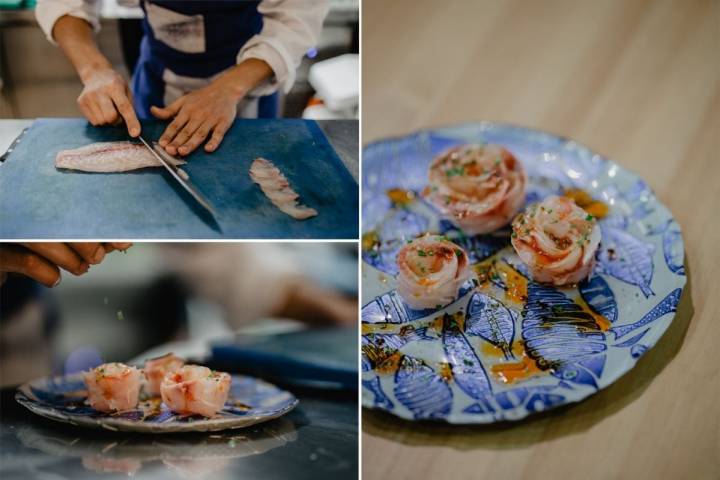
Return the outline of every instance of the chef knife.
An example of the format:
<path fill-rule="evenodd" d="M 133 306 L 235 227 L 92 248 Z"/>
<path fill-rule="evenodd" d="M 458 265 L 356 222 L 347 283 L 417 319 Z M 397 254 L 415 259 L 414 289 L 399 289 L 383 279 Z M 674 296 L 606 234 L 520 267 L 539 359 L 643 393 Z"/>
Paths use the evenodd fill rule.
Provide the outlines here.
<path fill-rule="evenodd" d="M 181 170 L 176 166 L 164 158 L 164 151 L 162 155 L 142 137 L 142 135 L 137 136 L 155 157 L 171 174 L 180 184 L 186 190 L 195 198 L 197 202 L 201 205 L 215 218 L 216 216 L 216 212 L 209 202 L 192 184 L 187 173 Z"/>

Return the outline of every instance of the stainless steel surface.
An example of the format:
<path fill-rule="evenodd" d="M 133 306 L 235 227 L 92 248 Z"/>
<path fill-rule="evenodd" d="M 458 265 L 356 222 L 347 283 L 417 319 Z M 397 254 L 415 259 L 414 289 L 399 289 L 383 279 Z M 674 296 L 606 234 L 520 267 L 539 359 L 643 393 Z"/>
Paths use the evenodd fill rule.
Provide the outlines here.
<path fill-rule="evenodd" d="M 0 156 L 4 155 L 15 140 L 23 131 L 31 125 L 32 120 L 0 120 Z"/>
<path fill-rule="evenodd" d="M 178 168 L 156 152 L 155 148 L 148 143 L 140 134 L 138 138 L 156 158 L 171 174 L 180 184 L 183 188 L 191 194 L 196 201 L 206 209 L 214 218 L 216 214 L 214 209 L 206 198 L 192 185 L 186 172 L 183 172 L 187 179 L 178 173 Z"/>
<path fill-rule="evenodd" d="M 330 394 L 323 392 L 293 391 L 300 400 L 299 406 L 287 415 L 267 423 L 243 429 L 211 433 L 167 435 L 163 436 L 127 434 L 82 429 L 54 422 L 32 414 L 13 400 L 14 388 L 0 389 L 0 477 L 4 480 L 65 479 L 82 480 L 111 475 L 147 479 L 210 478 L 214 480 L 246 478 L 261 479 L 287 479 L 358 478 L 358 436 L 357 393 Z"/>

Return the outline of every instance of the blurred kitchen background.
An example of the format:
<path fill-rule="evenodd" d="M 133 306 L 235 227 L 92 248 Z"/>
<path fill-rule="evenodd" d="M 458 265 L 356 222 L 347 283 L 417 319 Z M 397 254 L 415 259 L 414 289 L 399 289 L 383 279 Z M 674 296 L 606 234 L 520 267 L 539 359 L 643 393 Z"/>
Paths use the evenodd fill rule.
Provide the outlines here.
<path fill-rule="evenodd" d="M 33 10 L 36 0 L 0 0 L 0 118 L 73 117 L 82 116 L 75 100 L 81 92 L 81 85 L 74 70 L 59 50 L 48 42 L 36 21 Z M 297 73 L 297 80 L 291 91 L 280 100 L 281 116 L 321 119 L 346 118 L 357 118 L 359 87 L 358 34 L 358 16 L 359 0 L 330 0 L 330 11 L 325 21 L 318 47 L 308 51 Z M 126 7 L 134 0 L 98 0 L 101 4 L 102 29 L 97 38 L 100 47 L 117 69 L 129 79 L 136 59 L 141 35 L 142 10 L 138 7 Z"/>
<path fill-rule="evenodd" d="M 171 351 L 201 361 L 210 357 L 210 344 L 294 332 L 326 332 L 318 338 L 307 338 L 314 347 L 333 358 L 330 350 L 338 346 L 338 352 L 356 371 L 357 357 L 357 245 L 353 243 L 137 243 L 125 253 L 114 252 L 79 278 L 63 271 L 61 284 L 49 290 L 22 276 L 10 276 L 0 289 L 0 385 L 9 386 L 52 373 L 62 373 L 67 370 L 67 363 L 98 356 L 104 360 L 128 362 L 139 356 L 138 361 Z M 276 344 L 267 347 L 277 350 Z"/>

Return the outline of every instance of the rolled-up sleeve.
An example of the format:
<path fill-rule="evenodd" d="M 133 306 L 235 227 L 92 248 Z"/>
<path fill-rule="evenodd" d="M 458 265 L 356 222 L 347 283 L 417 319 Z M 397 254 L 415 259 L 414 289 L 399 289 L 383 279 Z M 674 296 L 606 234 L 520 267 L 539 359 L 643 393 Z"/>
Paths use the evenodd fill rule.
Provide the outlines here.
<path fill-rule="evenodd" d="M 296 70 L 299 66 L 305 53 L 311 48 L 317 45 L 324 20 L 328 12 L 329 0 L 262 0 L 257 9 L 263 16 L 263 27 L 260 33 L 251 38 L 241 49 L 237 58 L 238 63 L 253 58 L 265 61 L 273 71 L 273 77 L 253 90 L 252 95 L 264 95 L 272 93 L 281 87 L 286 92 L 290 90 L 296 78 Z"/>
<path fill-rule="evenodd" d="M 99 12 L 100 6 L 100 2 L 96 0 L 38 0 L 35 13 L 38 23 L 51 43 L 56 43 L 52 35 L 53 28 L 58 19 L 63 16 L 68 15 L 82 19 L 88 22 L 96 33 L 100 30 Z"/>

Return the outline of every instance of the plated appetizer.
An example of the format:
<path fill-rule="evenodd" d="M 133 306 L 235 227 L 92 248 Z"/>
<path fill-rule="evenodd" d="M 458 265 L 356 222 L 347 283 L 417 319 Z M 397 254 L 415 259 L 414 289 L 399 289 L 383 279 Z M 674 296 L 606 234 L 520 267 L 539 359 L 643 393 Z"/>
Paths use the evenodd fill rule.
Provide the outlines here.
<path fill-rule="evenodd" d="M 160 397 L 167 407 L 174 412 L 182 414 L 199 415 L 210 418 L 216 415 L 223 407 L 228 398 L 231 384 L 231 377 L 228 373 L 214 371 L 202 366 L 194 365 L 185 365 L 185 360 L 170 353 L 163 356 L 146 361 L 144 372 L 146 378 L 145 393 L 152 397 Z M 134 409 L 138 406 L 142 382 L 143 370 L 120 363 L 106 363 L 82 374 L 88 393 L 87 402 L 96 410 L 107 413 L 121 412 Z"/>
<path fill-rule="evenodd" d="M 450 303 L 455 299 L 460 288 L 470 277 L 471 271 L 467 254 L 459 246 L 443 237 L 429 235 L 418 238 L 407 244 L 398 252 L 397 263 L 399 269 L 398 280 L 398 293 L 411 308 L 418 309 L 432 308 Z"/>
<path fill-rule="evenodd" d="M 207 417 L 211 417 L 221 410 L 228 398 L 231 381 L 230 375 L 224 372 L 213 371 L 205 367 L 194 365 L 186 365 L 175 372 L 166 375 L 161 384 L 161 394 L 163 402 L 174 412 L 185 414 L 198 414 Z"/>
<path fill-rule="evenodd" d="M 145 389 L 146 393 L 155 396 L 159 396 L 161 392 L 160 388 L 163 378 L 169 373 L 173 373 L 180 369 L 185 364 L 185 360 L 171 353 L 169 353 L 163 356 L 147 360 L 144 367 L 144 372 L 146 379 Z"/>
<path fill-rule="evenodd" d="M 559 286 L 574 284 L 589 276 L 595 264 L 595 255 L 600 243 L 601 233 L 595 217 L 576 205 L 574 201 L 566 197 L 550 196 L 539 203 L 531 205 L 514 219 L 512 226 L 511 242 L 520 259 L 527 265 L 534 280 Z"/>
<path fill-rule="evenodd" d="M 140 369 L 120 363 L 106 363 L 95 368 L 88 372 L 83 372 L 83 378 L 88 390 L 88 403 L 96 410 L 103 412 L 112 412 L 128 410 L 136 407 L 138 403 L 142 375 Z"/>
<path fill-rule="evenodd" d="M 489 144 L 487 145 L 465 145 L 451 148 L 434 159 L 429 168 L 429 185 L 424 192 L 426 198 L 468 235 L 473 235 L 492 232 L 508 224 L 521 208 L 525 199 L 526 174 L 520 161 L 511 152 L 499 145 Z"/>

